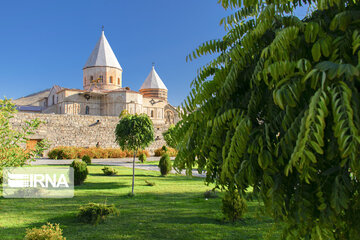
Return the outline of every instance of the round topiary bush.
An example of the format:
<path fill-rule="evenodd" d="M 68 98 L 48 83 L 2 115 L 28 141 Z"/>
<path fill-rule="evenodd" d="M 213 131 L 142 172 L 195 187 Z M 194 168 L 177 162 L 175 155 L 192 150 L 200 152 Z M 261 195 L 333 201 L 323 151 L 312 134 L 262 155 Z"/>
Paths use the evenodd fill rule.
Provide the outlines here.
<path fill-rule="evenodd" d="M 85 180 L 88 174 L 87 164 L 84 162 L 80 160 L 74 160 L 70 166 L 71 167 L 73 167 L 74 171 L 74 185 L 81 185 Z"/>
<path fill-rule="evenodd" d="M 143 163 L 146 161 L 147 157 L 145 153 L 143 153 L 139 155 L 138 159 Z"/>
<path fill-rule="evenodd" d="M 226 219 L 233 221 L 240 219 L 245 212 L 247 208 L 246 200 L 239 195 L 238 191 L 234 191 L 232 192 L 226 192 L 222 200 L 222 211 Z"/>
<path fill-rule="evenodd" d="M 113 205 L 102 204 L 94 203 L 89 203 L 83 206 L 80 206 L 79 211 L 77 215 L 78 219 L 82 222 L 89 223 L 95 225 L 99 223 L 103 222 L 108 215 L 117 215 L 119 214 L 119 210 Z"/>
<path fill-rule="evenodd" d="M 169 155 L 165 153 L 160 159 L 159 163 L 158 167 L 159 165 L 160 171 L 162 176 L 166 176 L 171 170 L 172 168 L 172 164 L 170 158 L 170 156 Z"/>
<path fill-rule="evenodd" d="M 90 156 L 86 155 L 85 154 L 82 158 L 82 162 L 83 160 L 87 165 L 91 165 L 91 160 Z"/>
<path fill-rule="evenodd" d="M 106 165 L 102 170 L 104 173 L 104 175 L 109 176 L 116 175 L 117 173 L 117 172 L 114 168 L 110 167 L 106 167 Z"/>

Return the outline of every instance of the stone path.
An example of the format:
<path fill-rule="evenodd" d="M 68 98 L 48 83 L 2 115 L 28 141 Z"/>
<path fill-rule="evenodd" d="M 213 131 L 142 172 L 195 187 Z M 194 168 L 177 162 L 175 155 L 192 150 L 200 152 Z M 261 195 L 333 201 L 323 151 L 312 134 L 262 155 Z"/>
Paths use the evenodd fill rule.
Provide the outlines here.
<path fill-rule="evenodd" d="M 132 163 L 133 159 L 131 158 L 112 158 L 110 159 L 92 159 L 92 165 L 97 165 L 116 166 L 120 166 L 125 167 L 132 168 Z M 37 161 L 33 161 L 28 164 L 33 165 L 58 165 L 71 164 L 73 160 L 74 159 L 58 160 L 51 159 L 45 158 L 39 158 L 35 160 Z M 138 164 L 139 160 L 137 159 L 136 158 L 135 167 L 137 169 L 156 171 L 160 171 L 157 165 L 147 164 Z M 206 177 L 205 173 L 199 174 L 197 170 L 193 169 L 191 174 L 195 177 Z M 160 157 L 149 157 L 148 156 L 147 161 L 158 161 Z M 186 175 L 185 171 L 180 172 L 182 175 Z M 170 173 L 176 173 L 173 169 Z"/>

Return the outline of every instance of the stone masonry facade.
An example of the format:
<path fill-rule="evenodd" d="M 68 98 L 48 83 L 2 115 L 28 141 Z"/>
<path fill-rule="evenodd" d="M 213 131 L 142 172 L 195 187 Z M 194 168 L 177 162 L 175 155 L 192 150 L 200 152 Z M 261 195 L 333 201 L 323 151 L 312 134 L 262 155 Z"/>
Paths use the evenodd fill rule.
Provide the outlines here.
<path fill-rule="evenodd" d="M 26 122 L 36 118 L 43 122 L 35 132 L 35 133 L 28 138 L 37 140 L 46 139 L 50 142 L 50 149 L 59 146 L 94 147 L 99 142 L 101 148 L 120 148 L 115 141 L 115 134 L 114 134 L 116 126 L 119 121 L 119 117 L 109 116 L 75 115 L 44 114 L 40 113 L 31 113 L 19 112 L 11 120 L 13 128 L 20 129 Z M 169 126 L 164 124 L 158 125 L 154 124 L 155 140 L 147 149 L 153 155 L 154 150 L 164 145 L 165 143 L 162 132 L 166 131 Z M 44 152 L 46 156 L 48 151 Z"/>

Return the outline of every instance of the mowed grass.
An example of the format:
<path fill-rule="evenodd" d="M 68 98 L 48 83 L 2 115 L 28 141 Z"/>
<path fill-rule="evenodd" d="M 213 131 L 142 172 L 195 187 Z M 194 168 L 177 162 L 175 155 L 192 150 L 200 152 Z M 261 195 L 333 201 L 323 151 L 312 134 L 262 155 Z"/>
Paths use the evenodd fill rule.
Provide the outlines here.
<path fill-rule="evenodd" d="M 128 168 L 115 167 L 118 171 L 117 176 L 104 176 L 101 170 L 102 166 L 91 165 L 89 169 L 90 173 L 84 185 L 79 186 L 75 188 L 75 197 L 70 199 L 10 199 L 0 198 L 0 239 L 23 239 L 26 229 L 32 227 L 39 227 L 47 222 L 54 223 L 59 223 L 67 240 L 76 239 L 207 239 L 279 239 L 279 233 L 270 219 L 258 216 L 257 206 L 260 204 L 256 202 L 248 202 L 248 211 L 245 215 L 243 220 L 235 223 L 230 223 L 222 220 L 221 205 L 221 198 L 205 200 L 203 193 L 212 187 L 204 185 L 204 179 L 173 175 L 162 177 L 156 172 L 141 170 L 136 170 L 135 197 L 131 198 L 127 196 L 131 189 L 132 170 Z M 120 215 L 108 217 L 104 223 L 94 226 L 78 222 L 76 216 L 79 206 L 90 202 L 114 204 L 120 209 Z M 155 186 L 146 186 L 145 180 L 156 182 Z"/>

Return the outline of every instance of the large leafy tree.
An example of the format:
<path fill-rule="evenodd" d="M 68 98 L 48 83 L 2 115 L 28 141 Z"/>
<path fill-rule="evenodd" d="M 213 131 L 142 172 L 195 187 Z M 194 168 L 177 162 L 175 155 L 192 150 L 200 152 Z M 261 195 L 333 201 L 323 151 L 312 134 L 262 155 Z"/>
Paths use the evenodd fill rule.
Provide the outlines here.
<path fill-rule="evenodd" d="M 359 72 L 360 68 L 360 1 L 334 0 L 303 1 L 219 0 L 222 7 L 235 9 L 235 13 L 221 21 L 228 31 L 222 39 L 206 42 L 189 56 L 190 60 L 206 54 L 217 54 L 216 58 L 201 69 L 199 75 L 193 82 L 190 94 L 183 105 L 182 121 L 177 125 L 176 138 L 182 140 L 176 145 L 179 151 L 175 163 L 178 168 L 190 170 L 197 163 L 200 171 L 206 170 L 206 180 L 230 191 L 243 193 L 250 186 L 261 196 L 267 213 L 285 226 L 283 237 L 290 239 L 356 239 L 360 234 L 360 140 L 359 132 L 360 124 Z M 315 8 L 303 21 L 292 15 L 294 8 L 310 3 Z"/>
<path fill-rule="evenodd" d="M 38 118 L 30 121 L 26 121 L 21 129 L 14 129 L 12 125 L 11 120 L 17 112 L 16 106 L 9 100 L 5 98 L 6 99 L 0 99 L 0 184 L 2 181 L 2 172 L 5 167 L 20 167 L 26 164 L 27 161 L 31 160 L 40 153 L 41 153 L 50 146 L 46 140 L 41 141 L 36 145 L 35 149 L 24 150 L 23 147 L 26 143 L 29 138 L 39 126 L 41 122 Z"/>
<path fill-rule="evenodd" d="M 137 153 L 138 149 L 143 149 L 150 145 L 150 143 L 154 141 L 154 133 L 153 124 L 150 118 L 145 114 L 136 115 L 131 115 L 127 113 L 122 114 L 119 122 L 116 127 L 115 131 L 116 141 L 123 150 L 125 149 L 134 150 L 133 165 L 132 192 L 132 195 L 134 195 L 134 190 L 135 168 L 135 160 Z"/>

